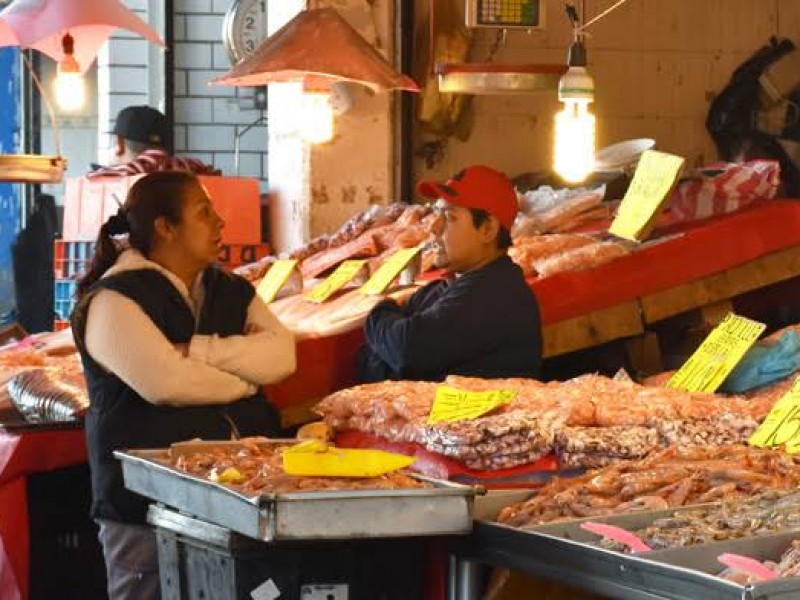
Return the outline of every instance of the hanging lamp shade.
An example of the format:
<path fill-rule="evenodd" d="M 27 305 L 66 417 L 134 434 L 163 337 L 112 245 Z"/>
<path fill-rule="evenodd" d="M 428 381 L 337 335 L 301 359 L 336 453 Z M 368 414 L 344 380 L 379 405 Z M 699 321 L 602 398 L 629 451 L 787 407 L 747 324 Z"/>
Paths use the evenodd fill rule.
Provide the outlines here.
<path fill-rule="evenodd" d="M 321 8 L 302 11 L 283 27 L 263 42 L 252 55 L 243 59 L 224 75 L 212 81 L 211 85 L 244 86 L 257 86 L 280 82 L 303 81 L 308 88 L 323 90 L 328 89 L 336 82 L 347 81 L 362 84 L 376 91 L 395 89 L 413 91 L 419 91 L 419 87 L 411 78 L 396 71 L 334 8 Z"/>
<path fill-rule="evenodd" d="M 165 45 L 159 34 L 119 0 L 16 0 L 0 12 L 0 46 L 16 46 L 36 49 L 60 63 L 64 56 L 62 38 L 68 32 L 75 39 L 74 56 L 83 72 L 87 71 L 94 61 L 100 48 L 116 30 L 121 28 L 138 34 L 155 44 Z"/>

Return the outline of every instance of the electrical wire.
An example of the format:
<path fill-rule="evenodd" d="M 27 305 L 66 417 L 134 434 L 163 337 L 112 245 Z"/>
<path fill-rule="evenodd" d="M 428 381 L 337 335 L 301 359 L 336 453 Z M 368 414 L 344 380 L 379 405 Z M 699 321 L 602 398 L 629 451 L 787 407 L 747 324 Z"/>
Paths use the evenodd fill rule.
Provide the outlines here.
<path fill-rule="evenodd" d="M 579 31 L 582 31 L 589 27 L 609 14 L 627 2 L 629 0 L 619 0 L 618 2 L 592 19 L 590 21 L 579 27 Z"/>

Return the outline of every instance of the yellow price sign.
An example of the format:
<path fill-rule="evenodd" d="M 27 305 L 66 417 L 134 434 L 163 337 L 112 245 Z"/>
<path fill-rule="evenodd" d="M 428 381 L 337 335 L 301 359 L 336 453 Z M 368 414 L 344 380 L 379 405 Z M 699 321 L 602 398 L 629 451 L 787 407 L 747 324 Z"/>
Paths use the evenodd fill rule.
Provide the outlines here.
<path fill-rule="evenodd" d="M 319 440 L 311 440 L 282 451 L 283 468 L 286 474 L 298 476 L 346 477 L 375 477 L 408 467 L 415 462 L 415 458 L 377 450 L 359 449 L 345 449 L 337 448 Z"/>
<path fill-rule="evenodd" d="M 367 295 L 379 295 L 383 293 L 400 273 L 415 257 L 419 252 L 421 248 L 416 247 L 400 250 L 395 253 L 379 267 L 366 283 L 361 287 L 361 292 Z"/>
<path fill-rule="evenodd" d="M 622 201 L 617 215 L 608 231 L 618 237 L 634 241 L 638 241 L 645 236 L 676 184 L 685 161 L 682 157 L 652 150 L 643 152 L 632 181 Z"/>
<path fill-rule="evenodd" d="M 297 265 L 298 260 L 278 260 L 272 265 L 267 273 L 257 287 L 257 292 L 259 296 L 265 303 L 269 304 L 274 301 L 279 291 L 286 283 L 295 270 Z"/>
<path fill-rule="evenodd" d="M 436 390 L 435 399 L 428 420 L 429 425 L 441 422 L 454 422 L 475 419 L 517 398 L 517 392 L 512 390 L 492 390 L 479 392 L 462 390 L 446 386 L 439 386 Z"/>
<path fill-rule="evenodd" d="M 751 446 L 768 447 L 784 445 L 787 452 L 794 454 L 800 452 L 800 378 L 798 378 L 789 392 L 780 399 L 773 407 L 763 422 L 750 438 L 748 442 Z"/>
<path fill-rule="evenodd" d="M 715 392 L 737 365 L 766 328 L 764 324 L 730 313 L 709 335 L 697 350 L 673 377 L 668 381 L 668 387 L 691 392 Z"/>
<path fill-rule="evenodd" d="M 314 288 L 306 297 L 308 301 L 319 303 L 325 302 L 328 298 L 348 283 L 364 268 L 367 262 L 366 260 L 347 260 L 340 264 L 338 268 L 325 280 Z"/>

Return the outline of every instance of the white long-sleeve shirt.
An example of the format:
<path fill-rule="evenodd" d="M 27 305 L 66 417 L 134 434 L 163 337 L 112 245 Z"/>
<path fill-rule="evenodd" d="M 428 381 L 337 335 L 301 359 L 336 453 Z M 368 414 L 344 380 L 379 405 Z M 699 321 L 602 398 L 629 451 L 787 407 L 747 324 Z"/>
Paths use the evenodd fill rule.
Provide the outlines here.
<path fill-rule="evenodd" d="M 253 394 L 260 385 L 278 382 L 294 372 L 296 366 L 295 343 L 293 334 L 281 324 L 259 297 L 255 296 L 248 308 L 247 327 L 257 333 L 222 338 L 216 335 L 193 335 L 187 357 L 175 347 L 154 324 L 136 302 L 113 290 L 100 290 L 91 301 L 87 318 L 85 341 L 88 352 L 99 365 L 114 373 L 142 397 L 152 403 L 179 406 L 207 404 L 225 404 Z M 174 274 L 145 258 L 136 250 L 126 250 L 105 276 L 131 270 L 149 268 L 159 271 L 175 286 L 197 319 L 203 304 L 203 285 L 199 276 L 190 294 L 185 284 Z"/>

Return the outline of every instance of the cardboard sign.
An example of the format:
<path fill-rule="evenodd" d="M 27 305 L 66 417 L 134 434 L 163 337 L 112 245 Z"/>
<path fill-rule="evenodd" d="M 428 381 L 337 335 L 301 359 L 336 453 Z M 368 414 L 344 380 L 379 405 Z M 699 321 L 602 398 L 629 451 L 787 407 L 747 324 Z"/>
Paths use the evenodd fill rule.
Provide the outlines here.
<path fill-rule="evenodd" d="M 308 301 L 319 303 L 325 302 L 328 298 L 348 283 L 357 275 L 366 264 L 367 260 L 347 260 L 340 264 L 338 268 L 325 280 L 315 287 L 306 297 Z"/>
<path fill-rule="evenodd" d="M 766 327 L 764 324 L 729 313 L 722 322 L 711 332 L 698 349 L 672 378 L 668 383 L 668 387 L 691 392 L 715 392 L 741 360 L 747 351 L 761 335 Z"/>
<path fill-rule="evenodd" d="M 681 157 L 648 149 L 642 154 L 632 181 L 608 232 L 621 238 L 639 242 L 647 237 L 657 217 L 678 181 L 684 162 Z"/>
<path fill-rule="evenodd" d="M 389 259 L 385 261 L 362 287 L 361 292 L 367 295 L 380 295 L 388 288 L 395 279 L 419 252 L 420 248 L 416 247 L 414 248 L 402 249 L 393 254 Z"/>
<path fill-rule="evenodd" d="M 508 403 L 517 397 L 517 392 L 512 390 L 494 390 L 478 392 L 462 390 L 446 386 L 439 386 L 436 390 L 436 396 L 428 420 L 428 424 L 435 424 L 441 422 L 454 422 L 475 419 L 488 413 L 500 406 Z"/>
<path fill-rule="evenodd" d="M 407 467 L 415 462 L 415 458 L 377 450 L 336 448 L 318 440 L 311 440 L 297 445 L 284 451 L 282 455 L 284 471 L 290 475 L 302 476 L 355 477 L 375 477 Z"/>
<path fill-rule="evenodd" d="M 768 447 L 784 445 L 787 452 L 794 454 L 800 452 L 800 377 L 794 381 L 793 388 L 775 404 L 764 421 L 749 439 L 750 446 Z"/>
<path fill-rule="evenodd" d="M 277 260 L 271 267 L 260 283 L 257 289 L 257 293 L 266 304 L 272 303 L 280 290 L 285 284 L 296 268 L 298 260 Z"/>

